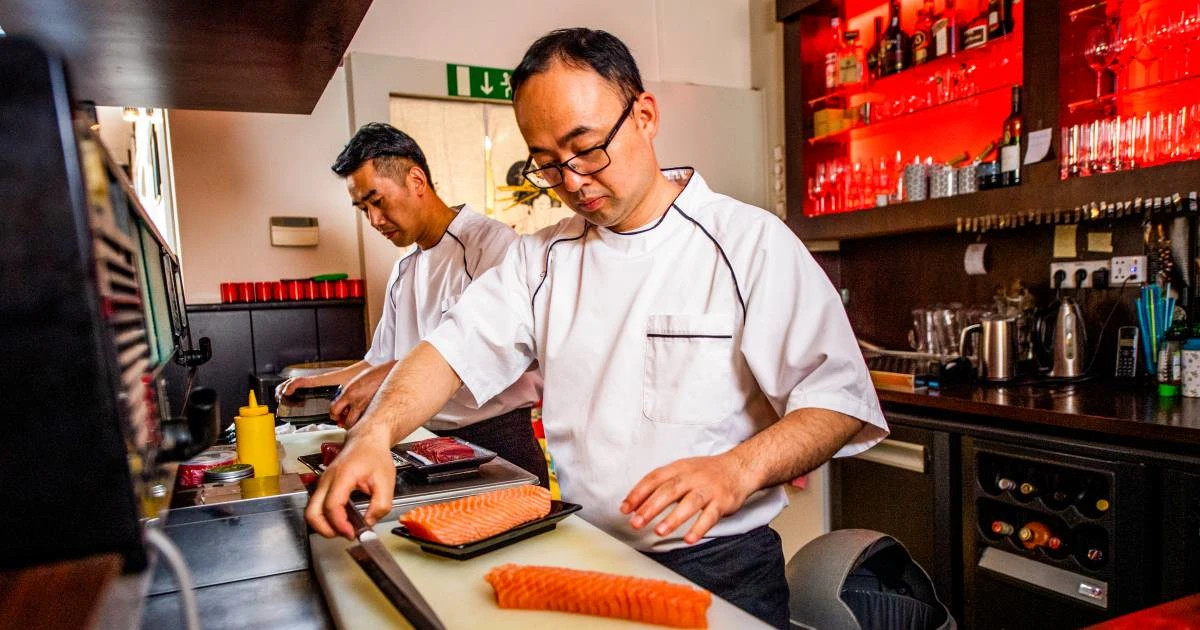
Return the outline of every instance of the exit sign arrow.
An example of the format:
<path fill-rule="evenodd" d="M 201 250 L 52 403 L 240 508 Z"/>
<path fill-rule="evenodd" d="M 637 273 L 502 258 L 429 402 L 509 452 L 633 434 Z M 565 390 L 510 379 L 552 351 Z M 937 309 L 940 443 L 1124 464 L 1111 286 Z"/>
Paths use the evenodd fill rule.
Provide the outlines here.
<path fill-rule="evenodd" d="M 473 66 L 458 64 L 447 64 L 447 92 L 448 96 L 507 101 L 512 99 L 511 80 L 512 70 L 506 69 Z"/>

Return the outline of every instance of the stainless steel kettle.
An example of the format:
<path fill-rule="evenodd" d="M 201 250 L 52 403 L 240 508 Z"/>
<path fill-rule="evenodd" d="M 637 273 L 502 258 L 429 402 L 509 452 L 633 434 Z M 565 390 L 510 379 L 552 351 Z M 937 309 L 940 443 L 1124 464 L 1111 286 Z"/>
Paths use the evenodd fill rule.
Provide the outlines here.
<path fill-rule="evenodd" d="M 1068 297 L 1062 297 L 1055 320 L 1053 340 L 1053 366 L 1049 376 L 1056 378 L 1073 378 L 1083 376 L 1086 369 L 1086 334 L 1082 311 L 1078 303 Z"/>
<path fill-rule="evenodd" d="M 1017 322 L 1015 317 L 992 314 L 985 314 L 979 323 L 966 327 L 962 332 L 960 339 L 960 355 L 967 356 L 966 347 L 968 338 L 976 336 L 974 348 L 978 358 L 978 375 L 982 380 L 1001 382 L 1011 380 L 1016 376 L 1017 358 Z"/>

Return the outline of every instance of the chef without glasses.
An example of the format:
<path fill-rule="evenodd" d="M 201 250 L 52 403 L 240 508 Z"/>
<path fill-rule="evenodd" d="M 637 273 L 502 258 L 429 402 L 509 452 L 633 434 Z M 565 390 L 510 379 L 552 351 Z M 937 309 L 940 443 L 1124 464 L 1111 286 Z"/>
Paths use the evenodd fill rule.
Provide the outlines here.
<path fill-rule="evenodd" d="M 712 191 L 694 169 L 660 169 L 653 144 L 659 123 L 658 101 L 643 87 L 630 52 L 618 39 L 601 31 L 570 29 L 552 32 L 534 43 L 513 75 L 515 115 L 530 152 L 525 176 L 536 186 L 550 186 L 577 215 L 520 240 L 498 266 L 473 284 L 441 325 L 394 369 L 365 418 L 349 432 L 347 449 L 321 480 L 306 512 L 311 525 L 325 536 L 351 533 L 340 508 L 353 488 L 384 488 L 394 474 L 387 447 L 410 431 L 461 384 L 480 402 L 497 393 L 535 361 L 545 380 L 543 422 L 565 500 L 583 504 L 582 517 L 725 599 L 779 627 L 787 627 L 787 587 L 779 538 L 767 525 L 787 503 L 781 484 L 836 456 L 855 455 L 880 441 L 888 430 L 838 294 L 799 240 L 774 215 Z M 390 495 L 373 491 L 372 516 L 386 514 Z"/>

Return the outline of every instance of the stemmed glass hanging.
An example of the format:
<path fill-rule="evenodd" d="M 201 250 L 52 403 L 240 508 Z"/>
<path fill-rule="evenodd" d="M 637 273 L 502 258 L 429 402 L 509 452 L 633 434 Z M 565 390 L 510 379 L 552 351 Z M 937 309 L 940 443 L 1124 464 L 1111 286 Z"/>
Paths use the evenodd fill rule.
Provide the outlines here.
<path fill-rule="evenodd" d="M 1084 55 L 1086 62 L 1096 75 L 1096 98 L 1100 99 L 1103 94 L 1103 74 L 1113 63 L 1116 57 L 1112 39 L 1113 31 L 1107 23 L 1097 25 L 1091 28 L 1087 33 L 1085 42 Z"/>

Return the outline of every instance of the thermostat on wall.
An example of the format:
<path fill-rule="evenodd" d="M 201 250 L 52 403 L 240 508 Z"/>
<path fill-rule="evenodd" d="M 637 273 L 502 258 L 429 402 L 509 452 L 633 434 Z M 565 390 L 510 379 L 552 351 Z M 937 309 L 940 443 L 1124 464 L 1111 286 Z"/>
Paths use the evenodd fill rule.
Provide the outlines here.
<path fill-rule="evenodd" d="M 283 247 L 302 247 L 318 245 L 319 236 L 318 221 L 316 217 L 270 217 L 271 245 Z"/>

